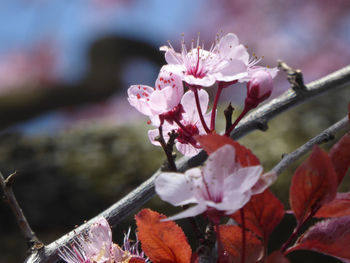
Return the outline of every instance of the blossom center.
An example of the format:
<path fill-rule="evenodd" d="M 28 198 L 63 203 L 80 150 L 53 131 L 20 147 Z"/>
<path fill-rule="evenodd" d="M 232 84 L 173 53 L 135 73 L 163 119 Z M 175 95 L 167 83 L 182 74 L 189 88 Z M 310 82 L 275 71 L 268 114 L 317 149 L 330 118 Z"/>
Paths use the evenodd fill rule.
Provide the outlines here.
<path fill-rule="evenodd" d="M 196 78 L 204 78 L 206 75 L 206 71 L 204 67 L 204 64 L 200 56 L 200 52 L 201 48 L 199 45 L 197 48 L 197 52 L 196 61 L 190 61 L 190 62 L 187 68 L 187 73 L 188 75 L 192 75 Z M 190 51 L 193 52 L 193 51 L 194 50 Z M 193 57 L 190 55 L 189 55 L 189 56 Z M 194 62 L 196 63 L 193 63 Z"/>
<path fill-rule="evenodd" d="M 178 128 L 177 130 L 178 136 L 177 138 L 178 142 L 185 144 L 189 143 L 193 145 L 194 146 L 196 146 L 197 142 L 193 139 L 193 136 L 198 135 L 199 135 L 199 131 L 196 125 L 190 124 L 186 125 L 185 126 L 186 130 L 185 132 L 182 128 Z"/>

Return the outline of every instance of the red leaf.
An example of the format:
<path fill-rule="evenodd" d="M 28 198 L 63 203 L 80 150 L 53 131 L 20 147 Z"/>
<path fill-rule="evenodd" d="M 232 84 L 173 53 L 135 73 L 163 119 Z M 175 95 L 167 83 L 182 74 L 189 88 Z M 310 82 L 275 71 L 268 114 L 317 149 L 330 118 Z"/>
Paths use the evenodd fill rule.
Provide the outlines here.
<path fill-rule="evenodd" d="M 167 217 L 149 209 L 142 209 L 135 217 L 138 231 L 137 235 L 139 240 L 141 241 L 142 249 L 153 263 L 157 262 L 180 263 L 189 263 L 191 260 L 191 249 L 187 241 L 187 239 L 181 228 L 173 221 L 161 222 L 159 221 Z"/>
<path fill-rule="evenodd" d="M 201 145 L 208 155 L 214 152 L 221 147 L 227 144 L 231 145 L 235 148 L 236 152 L 236 159 L 235 161 L 240 163 L 243 167 L 250 166 L 259 165 L 260 163 L 257 157 L 248 149 L 237 142 L 233 140 L 226 136 L 222 136 L 217 134 L 207 134 L 209 135 L 196 136 L 195 138 Z"/>
<path fill-rule="evenodd" d="M 346 133 L 335 145 L 334 144 L 329 154 L 336 173 L 338 177 L 338 184 L 340 184 L 348 169 L 350 165 L 350 133 Z"/>
<path fill-rule="evenodd" d="M 319 222 L 311 228 L 297 240 L 297 243 L 292 247 L 286 251 L 286 254 L 296 250 L 311 250 L 336 257 L 346 262 L 350 262 L 350 251 L 349 247 L 350 241 L 350 216 L 349 216 L 326 220 Z"/>
<path fill-rule="evenodd" d="M 262 238 L 264 242 L 267 242 L 270 235 L 274 229 L 280 222 L 284 215 L 284 208 L 282 203 L 275 197 L 271 191 L 267 189 L 263 193 L 256 195 L 252 196 L 251 200 L 244 207 L 244 211 L 246 228 L 254 232 L 254 233 Z M 230 217 L 234 219 L 237 223 L 241 224 L 241 218 L 240 210 L 230 216 Z"/>
<path fill-rule="evenodd" d="M 228 253 L 230 258 L 229 262 L 233 263 L 237 263 L 241 262 L 242 237 L 242 230 L 239 226 L 225 225 L 219 225 L 220 233 L 220 239 L 224 250 Z M 264 249 L 262 244 L 260 240 L 255 236 L 251 233 L 247 231 L 245 234 L 246 236 L 245 258 L 245 262 L 255 262 L 259 260 L 262 255 Z M 222 263 L 225 260 L 221 260 Z"/>
<path fill-rule="evenodd" d="M 271 253 L 266 260 L 265 263 L 290 263 L 290 261 L 279 251 L 275 251 Z"/>
<path fill-rule="evenodd" d="M 348 193 L 337 193 L 336 198 L 330 202 L 322 206 L 314 216 L 319 218 L 322 217 L 336 217 L 349 216 L 350 214 L 350 192 L 346 192 Z"/>
<path fill-rule="evenodd" d="M 298 221 L 301 222 L 315 209 L 324 204 L 334 199 L 336 194 L 337 186 L 337 177 L 330 159 L 327 153 L 316 146 L 314 146 L 311 156 L 302 164 L 298 167 L 292 179 L 290 190 L 290 204 Z"/>

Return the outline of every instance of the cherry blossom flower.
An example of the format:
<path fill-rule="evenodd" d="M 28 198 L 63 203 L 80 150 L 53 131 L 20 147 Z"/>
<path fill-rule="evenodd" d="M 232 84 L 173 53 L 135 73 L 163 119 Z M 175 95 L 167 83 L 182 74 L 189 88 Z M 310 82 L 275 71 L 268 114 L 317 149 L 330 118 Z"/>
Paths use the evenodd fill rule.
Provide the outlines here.
<path fill-rule="evenodd" d="M 143 252 L 138 252 L 138 242 L 132 245 L 129 242 L 130 228 L 124 239 L 124 244 L 122 248 L 112 242 L 112 234 L 110 226 L 105 218 L 101 217 L 91 227 L 86 237 L 82 235 L 76 237 L 70 247 L 66 246 L 59 248 L 59 256 L 68 263 L 109 263 L 128 262 L 133 257 L 141 259 L 146 262 Z"/>
<path fill-rule="evenodd" d="M 198 153 L 201 148 L 199 144 L 195 141 L 194 136 L 206 134 L 206 133 L 201 123 L 196 106 L 195 101 L 194 95 L 192 91 L 187 91 L 182 98 L 181 102 L 184 112 L 180 121 L 181 128 L 178 124 L 170 124 L 165 122 L 163 125 L 163 136 L 165 140 L 169 139 L 168 133 L 174 129 L 178 134 L 176 145 L 176 148 L 183 154 L 187 156 L 192 156 Z M 200 104 L 202 112 L 206 112 L 208 108 L 209 97 L 208 93 L 204 90 L 199 90 L 198 92 Z M 159 135 L 158 129 L 148 130 L 148 135 L 151 142 L 155 145 L 160 146 L 159 142 L 154 139 Z M 205 122 L 209 124 L 211 112 L 204 115 Z"/>
<path fill-rule="evenodd" d="M 229 33 L 216 41 L 215 45 L 213 44 L 209 51 L 206 50 L 199 45 L 199 37 L 197 43 L 197 47 L 193 47 L 193 43 L 190 51 L 188 53 L 184 41 L 182 43 L 181 53 L 177 53 L 171 45 L 161 47 L 160 50 L 165 52 L 165 57 L 166 61 L 171 67 L 171 71 L 178 73 L 186 83 L 192 86 L 202 86 L 206 87 L 211 86 L 217 81 L 227 82 L 231 82 L 247 76 L 248 75 L 247 71 L 248 67 L 256 63 L 249 60 L 249 55 L 245 47 L 239 43 L 238 37 L 234 33 Z"/>
<path fill-rule="evenodd" d="M 255 166 L 243 167 L 237 162 L 235 162 L 235 150 L 233 146 L 229 145 L 225 145 L 210 155 L 204 167 L 187 170 L 185 174 L 179 173 L 162 173 L 155 179 L 155 190 L 162 200 L 166 201 L 176 206 L 180 206 L 190 204 L 197 204 L 176 215 L 169 218 L 171 220 L 199 215 L 205 212 L 209 218 L 216 220 L 218 215 L 220 216 L 224 213 L 231 214 L 244 206 L 250 199 L 252 195 L 260 193 L 266 189 L 276 178 L 275 174 L 268 174 L 262 175 L 263 169 L 261 165 Z"/>
<path fill-rule="evenodd" d="M 162 114 L 167 112 L 171 110 L 178 105 L 183 95 L 183 85 L 180 77 L 169 70 L 170 68 L 167 66 L 163 66 L 159 74 L 155 84 L 155 88 L 145 85 L 132 85 L 128 90 L 128 100 L 131 106 L 135 107 L 139 112 L 145 115 L 150 116 L 154 116 Z"/>
<path fill-rule="evenodd" d="M 111 229 L 106 219 L 101 216 L 91 227 L 87 236 L 79 236 L 75 239 L 71 245 L 71 248 L 68 247 L 64 247 L 59 250 L 59 254 L 62 259 L 69 263 L 90 263 L 94 262 L 99 263 L 112 262 L 114 246 L 113 246 Z"/>

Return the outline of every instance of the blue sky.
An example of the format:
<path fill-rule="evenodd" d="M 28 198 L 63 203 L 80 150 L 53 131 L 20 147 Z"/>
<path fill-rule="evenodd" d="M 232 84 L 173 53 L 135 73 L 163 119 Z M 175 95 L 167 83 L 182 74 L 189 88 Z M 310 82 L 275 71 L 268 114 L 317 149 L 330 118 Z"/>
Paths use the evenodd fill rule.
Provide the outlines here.
<path fill-rule="evenodd" d="M 133 36 L 150 42 L 156 45 L 163 44 L 171 37 L 178 36 L 187 29 L 195 21 L 197 6 L 206 1 L 196 0 L 187 1 L 183 0 L 172 1 L 168 0 L 135 0 L 133 4 L 116 4 L 104 9 L 93 4 L 87 4 L 88 0 L 1 0 L 0 5 L 0 58 L 7 53 L 15 49 L 27 49 L 46 38 L 54 40 L 58 45 L 60 51 L 59 62 L 59 75 L 68 80 L 78 79 L 84 69 L 86 52 L 89 45 L 97 36 L 112 32 L 121 35 Z"/>

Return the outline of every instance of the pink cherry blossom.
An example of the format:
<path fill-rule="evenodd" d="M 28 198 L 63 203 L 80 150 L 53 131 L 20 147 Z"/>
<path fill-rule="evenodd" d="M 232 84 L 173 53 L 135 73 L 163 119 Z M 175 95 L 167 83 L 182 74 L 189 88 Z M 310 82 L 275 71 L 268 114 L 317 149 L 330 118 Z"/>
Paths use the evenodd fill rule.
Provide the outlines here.
<path fill-rule="evenodd" d="M 138 247 L 138 242 L 132 245 L 129 243 L 130 228 L 124 239 L 124 244 L 122 248 L 112 242 L 112 234 L 111 229 L 107 221 L 104 217 L 100 217 L 91 227 L 87 235 L 85 236 L 81 235 L 76 237 L 70 247 L 66 246 L 59 248 L 59 256 L 68 263 L 109 263 L 128 262 L 133 257 L 147 261 L 144 257 L 143 252 L 139 252 Z"/>
<path fill-rule="evenodd" d="M 183 85 L 180 77 L 169 70 L 170 68 L 167 66 L 163 66 L 159 74 L 155 84 L 155 88 L 149 86 L 143 85 L 132 85 L 128 90 L 128 100 L 131 106 L 135 107 L 138 111 L 145 115 L 150 116 L 154 116 L 162 114 L 167 112 L 171 110 L 178 105 L 182 97 L 183 93 Z"/>
<path fill-rule="evenodd" d="M 188 217 L 192 217 L 203 213 L 212 214 L 216 212 L 221 213 L 231 214 L 244 206 L 250 199 L 252 195 L 260 193 L 266 189 L 275 179 L 275 175 L 270 173 L 262 176 L 263 169 L 261 165 L 246 167 L 242 167 L 239 163 L 235 162 L 235 150 L 233 146 L 229 145 L 225 145 L 210 155 L 204 167 L 187 170 L 185 174 L 177 173 L 162 173 L 155 179 L 155 190 L 162 200 L 166 201 L 176 206 L 180 206 L 190 204 L 196 205 L 168 219 L 171 220 Z"/>
<path fill-rule="evenodd" d="M 189 53 L 183 40 L 182 44 L 181 53 L 177 53 L 171 45 L 161 47 L 160 51 L 165 51 L 165 58 L 172 71 L 178 73 L 187 84 L 194 86 L 202 86 L 206 87 L 211 86 L 217 81 L 227 82 L 231 82 L 247 76 L 247 68 L 256 62 L 249 61 L 249 55 L 245 47 L 239 43 L 238 37 L 234 33 L 229 33 L 216 41 L 215 45 L 213 44 L 209 51 L 205 50 L 204 47 L 199 46 L 199 39 L 197 42 L 197 47 L 193 47 L 193 42 Z"/>
<path fill-rule="evenodd" d="M 113 254 L 113 248 L 112 235 L 110 227 L 106 219 L 101 216 L 91 227 L 87 236 L 78 236 L 71 245 L 71 248 L 67 247 L 64 247 L 59 250 L 59 254 L 62 259 L 69 263 L 90 263 L 94 262 L 99 263 L 112 262 Z"/>
<path fill-rule="evenodd" d="M 163 125 L 163 136 L 166 141 L 169 138 L 168 133 L 174 129 L 178 134 L 176 145 L 176 148 L 183 154 L 187 156 L 192 156 L 198 154 L 200 150 L 200 146 L 193 137 L 197 135 L 202 135 L 206 133 L 201 123 L 196 106 L 195 101 L 194 95 L 192 91 L 187 91 L 182 98 L 181 102 L 184 112 L 180 121 L 180 123 L 185 129 L 178 126 L 178 124 L 170 124 L 166 122 Z M 206 112 L 208 108 L 209 98 L 208 93 L 204 90 L 199 90 L 198 93 L 202 112 Z M 155 145 L 160 146 L 159 142 L 154 140 L 159 134 L 158 128 L 148 131 L 148 135 L 151 142 Z M 209 123 L 211 114 L 210 112 L 206 114 L 205 113 L 204 118 L 207 124 Z"/>

